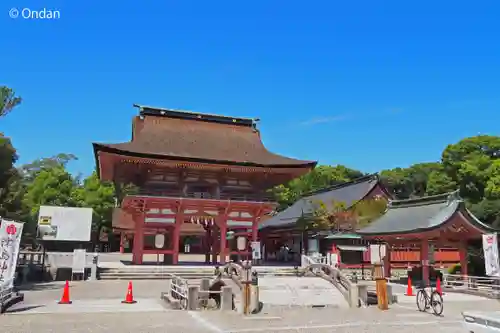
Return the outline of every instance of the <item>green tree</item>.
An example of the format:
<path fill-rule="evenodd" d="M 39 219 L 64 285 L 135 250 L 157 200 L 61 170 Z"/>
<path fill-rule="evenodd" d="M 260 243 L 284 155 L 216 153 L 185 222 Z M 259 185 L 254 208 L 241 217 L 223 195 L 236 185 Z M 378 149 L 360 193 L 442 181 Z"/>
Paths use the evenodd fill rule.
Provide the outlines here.
<path fill-rule="evenodd" d="M 14 171 L 13 166 L 17 159 L 16 151 L 11 143 L 10 139 L 0 134 L 0 191 L 5 190 L 10 178 L 15 174 L 15 169 Z"/>
<path fill-rule="evenodd" d="M 458 184 L 450 177 L 445 173 L 443 167 L 439 170 L 435 170 L 430 172 L 428 176 L 426 188 L 426 195 L 435 195 L 439 194 L 448 193 L 457 190 Z"/>
<path fill-rule="evenodd" d="M 418 163 L 406 168 L 397 168 L 388 170 L 384 170 L 380 172 L 381 179 L 385 186 L 399 199 L 404 199 L 423 196 L 430 192 L 445 193 L 446 189 L 438 187 L 439 184 L 435 183 L 438 177 L 442 176 L 443 168 L 439 162 L 429 162 L 427 163 Z M 433 179 L 430 179 L 432 174 Z"/>
<path fill-rule="evenodd" d="M 279 211 L 289 206 L 303 196 L 315 191 L 331 186 L 336 185 L 356 179 L 365 175 L 361 172 L 341 165 L 333 166 L 323 165 L 316 168 L 304 175 L 291 181 L 287 184 L 278 186 L 273 189 L 275 197 L 279 204 Z"/>
<path fill-rule="evenodd" d="M 21 103 L 22 99 L 21 97 L 17 96 L 16 95 L 14 91 L 10 88 L 6 86 L 0 86 L 0 117 L 6 116 L 9 113 L 17 106 Z"/>
<path fill-rule="evenodd" d="M 41 171 L 50 169 L 58 167 L 66 168 L 68 163 L 72 161 L 78 160 L 76 156 L 72 154 L 61 153 L 54 156 L 46 158 L 41 158 L 36 160 L 32 162 L 21 166 L 19 169 L 25 183 L 30 183 L 34 181 L 34 180 Z"/>
<path fill-rule="evenodd" d="M 26 186 L 23 183 L 21 175 L 13 167 L 13 175 L 9 179 L 5 187 L 5 190 L 0 190 L 0 216 L 15 220 L 26 221 L 28 216 L 26 207 L 23 204 L 23 198 L 26 190 Z"/>
<path fill-rule="evenodd" d="M 93 172 L 89 177 L 84 180 L 82 186 L 76 188 L 72 196 L 79 206 L 93 208 L 93 213 L 92 230 L 96 238 L 100 236 L 101 231 L 107 231 L 111 230 L 112 216 L 116 201 L 114 186 L 109 183 L 100 181 L 96 172 Z"/>
<path fill-rule="evenodd" d="M 488 174 L 488 178 L 485 185 L 485 197 L 493 200 L 500 199 L 500 159 L 495 159 L 491 164 L 486 172 Z"/>
<path fill-rule="evenodd" d="M 484 197 L 488 181 L 492 177 L 491 173 L 496 168 L 491 164 L 500 158 L 500 137 L 494 136 L 481 135 L 479 136 L 466 138 L 455 144 L 448 145 L 442 155 L 442 163 L 448 176 L 460 186 L 460 195 L 473 203 L 479 203 Z"/>
<path fill-rule="evenodd" d="M 56 166 L 56 167 L 44 169 L 38 172 L 33 181 L 28 185 L 22 202 L 29 208 L 31 220 L 33 222 L 37 220 L 39 209 L 41 205 L 61 206 L 68 206 L 73 207 L 79 204 L 74 195 L 76 189 L 79 185 L 68 171 L 62 166 Z"/>

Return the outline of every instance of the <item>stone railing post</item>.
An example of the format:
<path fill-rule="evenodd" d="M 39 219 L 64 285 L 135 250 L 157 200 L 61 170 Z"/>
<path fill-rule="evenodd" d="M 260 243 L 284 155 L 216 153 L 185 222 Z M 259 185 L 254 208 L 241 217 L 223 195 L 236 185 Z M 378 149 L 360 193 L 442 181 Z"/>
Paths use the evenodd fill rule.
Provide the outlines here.
<path fill-rule="evenodd" d="M 358 294 L 359 298 L 361 301 L 362 305 L 368 306 L 368 287 L 367 285 L 359 284 L 357 286 L 358 290 Z"/>
<path fill-rule="evenodd" d="M 196 310 L 198 309 L 199 301 L 199 291 L 200 287 L 198 286 L 188 286 L 188 303 L 187 310 Z"/>
<path fill-rule="evenodd" d="M 209 295 L 210 283 L 210 279 L 206 278 L 203 278 L 200 283 L 199 296 L 201 303 L 202 306 L 205 307 L 208 305 Z"/>
<path fill-rule="evenodd" d="M 232 311 L 233 309 L 233 299 L 232 288 L 229 286 L 223 286 L 221 290 L 221 302 L 220 309 L 224 311 Z"/>
<path fill-rule="evenodd" d="M 354 308 L 359 306 L 359 292 L 358 288 L 356 284 L 351 284 L 348 291 L 349 295 L 349 306 Z"/>

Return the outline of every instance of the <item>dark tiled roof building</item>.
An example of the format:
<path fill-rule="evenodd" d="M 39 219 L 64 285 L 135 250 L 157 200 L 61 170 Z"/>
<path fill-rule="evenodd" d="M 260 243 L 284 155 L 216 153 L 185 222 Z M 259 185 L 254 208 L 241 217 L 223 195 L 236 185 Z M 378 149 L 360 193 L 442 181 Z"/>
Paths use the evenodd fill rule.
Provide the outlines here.
<path fill-rule="evenodd" d="M 298 200 L 292 205 L 261 224 L 260 229 L 269 228 L 283 228 L 293 226 L 302 215 L 312 215 L 318 202 L 322 202 L 326 205 L 330 205 L 334 202 L 343 203 L 349 208 L 358 202 L 366 198 L 378 195 L 382 195 L 388 198 L 391 197 L 381 182 L 377 174 L 373 174 L 348 182 L 317 191 Z"/>

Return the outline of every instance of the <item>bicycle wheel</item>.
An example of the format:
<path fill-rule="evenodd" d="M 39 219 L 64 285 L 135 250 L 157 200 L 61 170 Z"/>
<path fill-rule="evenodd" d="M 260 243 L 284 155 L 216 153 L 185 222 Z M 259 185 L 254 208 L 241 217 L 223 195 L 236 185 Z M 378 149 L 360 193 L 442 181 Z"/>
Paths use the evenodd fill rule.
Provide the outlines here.
<path fill-rule="evenodd" d="M 419 311 L 423 312 L 427 309 L 428 305 L 427 302 L 427 298 L 426 291 L 424 290 L 419 290 L 417 293 L 416 300 Z"/>
<path fill-rule="evenodd" d="M 443 310 L 443 299 L 441 295 L 436 291 L 433 291 L 431 295 L 431 301 L 430 301 L 433 311 L 435 315 L 439 316 L 442 314 Z"/>

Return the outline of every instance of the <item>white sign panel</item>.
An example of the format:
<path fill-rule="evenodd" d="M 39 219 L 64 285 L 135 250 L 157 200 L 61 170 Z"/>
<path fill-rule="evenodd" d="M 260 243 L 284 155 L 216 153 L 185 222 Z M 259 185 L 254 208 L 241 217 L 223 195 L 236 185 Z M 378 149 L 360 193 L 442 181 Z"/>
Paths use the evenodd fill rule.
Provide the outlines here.
<path fill-rule="evenodd" d="M 15 222 L 9 220 L 1 219 L 0 220 L 0 285 L 7 283 L 9 287 L 12 287 L 13 285 L 19 250 L 23 227 L 23 223 Z"/>
<path fill-rule="evenodd" d="M 497 234 L 484 234 L 482 236 L 484 256 L 485 265 L 485 269 L 486 275 L 491 276 L 500 276 L 500 269 L 498 247 Z"/>
<path fill-rule="evenodd" d="M 386 255 L 386 246 L 383 244 L 374 244 L 370 245 L 370 260 L 371 264 L 379 264 L 383 263 L 383 260 Z"/>
<path fill-rule="evenodd" d="M 86 261 L 86 250 L 84 249 L 76 249 L 73 251 L 72 272 L 73 274 L 77 273 L 82 275 L 85 271 Z"/>
<path fill-rule="evenodd" d="M 260 241 L 254 241 L 256 242 L 251 242 L 252 254 L 252 259 L 254 260 L 258 260 L 262 259 L 261 250 L 261 245 Z"/>
<path fill-rule="evenodd" d="M 39 230 L 39 236 L 43 240 L 68 241 L 82 241 L 89 242 L 91 236 L 92 216 L 93 212 L 91 208 L 62 207 L 50 206 L 41 206 L 39 212 L 38 226 Z"/>

